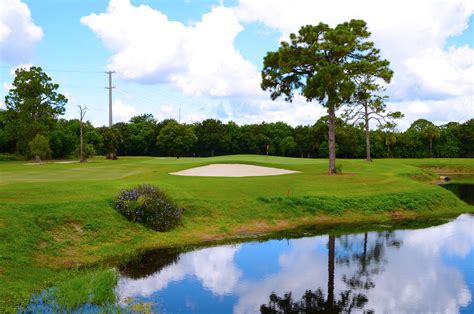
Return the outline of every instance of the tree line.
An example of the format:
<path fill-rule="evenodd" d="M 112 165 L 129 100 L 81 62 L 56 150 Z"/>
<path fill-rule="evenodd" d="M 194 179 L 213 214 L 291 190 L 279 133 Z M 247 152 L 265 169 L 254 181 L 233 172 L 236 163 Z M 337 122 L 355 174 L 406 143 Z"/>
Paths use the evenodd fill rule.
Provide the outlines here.
<path fill-rule="evenodd" d="M 122 122 L 114 124 L 112 128 L 106 127 L 95 127 L 88 121 L 83 123 L 83 134 L 86 156 L 113 154 L 121 156 L 188 156 L 203 157 L 232 154 L 264 154 L 280 156 L 311 158 L 328 158 L 328 116 L 321 117 L 314 125 L 301 125 L 294 127 L 282 122 L 239 125 L 232 121 L 225 123 L 215 119 L 209 119 L 191 124 L 180 124 L 172 119 L 157 121 L 150 113 L 131 118 L 127 123 Z M 425 119 L 418 119 L 404 133 L 393 129 L 382 129 L 370 130 L 372 158 L 474 157 L 474 119 L 461 123 L 452 122 L 438 126 Z M 48 154 L 43 157 L 60 158 L 79 156 L 80 126 L 80 119 L 57 119 L 39 133 L 46 143 Z M 340 158 L 366 158 L 365 129 L 363 125 L 354 125 L 337 118 L 336 125 L 336 155 Z M 22 155 L 26 157 L 32 157 L 39 152 L 31 151 L 31 144 L 38 136 L 30 136 L 22 132 L 11 133 L 10 123 L 7 111 L 0 112 L 0 152 Z"/>

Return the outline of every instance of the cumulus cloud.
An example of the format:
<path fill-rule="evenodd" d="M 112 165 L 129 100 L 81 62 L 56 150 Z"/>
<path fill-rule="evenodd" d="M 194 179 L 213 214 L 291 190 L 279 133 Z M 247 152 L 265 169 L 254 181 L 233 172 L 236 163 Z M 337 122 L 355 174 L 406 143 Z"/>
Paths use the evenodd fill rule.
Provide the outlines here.
<path fill-rule="evenodd" d="M 420 52 L 418 56 L 408 58 L 403 62 L 407 67 L 407 71 L 419 85 L 422 90 L 426 91 L 430 94 L 444 96 L 457 96 L 470 95 L 474 94 L 474 49 L 469 48 L 467 45 L 459 48 L 451 47 L 446 51 L 438 48 L 434 49 L 426 49 Z"/>
<path fill-rule="evenodd" d="M 10 83 L 4 82 L 2 85 L 4 91 L 8 93 L 10 89 L 14 88 L 15 87 L 11 84 L 13 83 Z"/>
<path fill-rule="evenodd" d="M 201 17 L 200 21 L 188 25 L 170 20 L 168 16 L 158 10 L 145 5 L 135 6 L 128 0 L 111 0 L 105 13 L 93 13 L 82 18 L 81 22 L 93 30 L 112 54 L 108 68 L 116 71 L 121 78 L 149 84 L 161 82 L 168 83 L 182 91 L 186 95 L 196 97 L 227 98 L 224 106 L 216 107 L 215 113 L 223 119 L 250 122 L 282 120 L 292 124 L 312 123 L 326 112 L 320 105 L 297 101 L 293 104 L 288 104 L 283 101 L 272 102 L 259 88 L 260 80 L 259 69 L 241 54 L 235 44 L 236 37 L 245 30 L 245 25 L 256 23 L 281 33 L 281 39 L 287 39 L 290 32 L 296 32 L 302 25 L 323 22 L 333 25 L 355 18 L 365 19 L 372 34 L 372 39 L 381 50 L 383 57 L 389 59 L 395 75 L 387 91 L 395 110 L 407 110 L 406 117 L 400 125 L 406 126 L 410 120 L 421 117 L 446 123 L 449 117 L 456 121 L 468 119 L 464 111 L 466 102 L 471 101 L 474 95 L 474 49 L 468 46 L 444 48 L 448 37 L 460 35 L 468 26 L 468 20 L 474 11 L 474 2 L 467 0 L 373 1 L 369 0 L 353 1 L 348 0 L 320 1 L 263 0 L 259 1 L 242 0 L 234 7 L 216 6 Z M 199 116 L 195 109 L 190 115 Z"/>
<path fill-rule="evenodd" d="M 291 32 L 295 32 L 303 25 L 324 22 L 333 26 L 356 17 L 367 21 L 369 29 L 372 33 L 372 39 L 381 50 L 384 57 L 391 61 L 391 66 L 395 74 L 387 92 L 391 98 L 391 105 L 396 110 L 407 110 L 406 117 L 399 125 L 408 126 L 409 122 L 422 117 L 445 123 L 450 119 L 457 121 L 472 117 L 472 101 L 474 94 L 474 50 L 468 46 L 444 48 L 447 38 L 461 34 L 468 26 L 468 20 L 474 11 L 474 2 L 465 0 L 437 0 L 376 2 L 369 0 L 356 1 L 338 0 L 325 2 L 308 0 L 295 1 L 285 0 L 264 0 L 260 1 L 240 0 L 239 5 L 234 9 L 240 20 L 248 23 L 260 22 L 269 27 L 277 29 L 282 33 L 282 39 L 286 39 Z"/>
<path fill-rule="evenodd" d="M 122 303 L 129 297 L 147 297 L 158 291 L 166 288 L 170 283 L 183 280 L 189 276 L 194 276 L 202 282 L 203 287 L 209 289 L 216 295 L 224 295 L 229 293 L 234 290 L 240 278 L 241 274 L 234 264 L 234 256 L 241 246 L 223 246 L 221 247 L 209 248 L 180 255 L 179 262 L 168 266 L 159 272 L 145 278 L 139 279 L 132 279 L 123 277 L 119 280 L 116 290 Z"/>
<path fill-rule="evenodd" d="M 127 0 L 111 0 L 106 13 L 92 14 L 82 18 L 81 22 L 91 28 L 113 54 L 109 69 L 113 69 L 123 78 L 147 83 L 168 82 L 178 87 L 187 95 L 208 95 L 217 97 L 250 94 L 254 95 L 258 89 L 259 77 L 256 67 L 250 62 L 244 59 L 234 46 L 234 39 L 244 29 L 231 8 L 215 7 L 208 13 L 203 15 L 201 20 L 194 25 L 188 26 L 176 21 L 170 21 L 165 14 L 146 5 L 134 6 Z"/>
<path fill-rule="evenodd" d="M 398 123 L 401 130 L 408 128 L 412 122 L 420 118 L 424 118 L 428 119 L 437 125 L 441 125 L 452 121 L 457 122 L 461 122 L 474 117 L 474 95 L 455 97 L 437 100 L 424 100 L 420 99 L 397 102 L 388 104 L 388 108 L 391 110 L 398 110 L 404 113 L 405 117 Z"/>
<path fill-rule="evenodd" d="M 16 64 L 29 60 L 32 54 L 34 45 L 36 43 L 42 39 L 43 33 L 42 29 L 33 22 L 29 8 L 27 5 L 19 0 L 2 0 L 0 3 L 0 60 L 7 63 Z"/>
<path fill-rule="evenodd" d="M 170 119 L 175 119 L 176 113 L 177 110 L 176 110 L 175 106 L 171 105 L 161 105 L 157 112 L 157 113 L 154 114 L 154 117 L 159 120 Z"/>
<path fill-rule="evenodd" d="M 138 115 L 138 112 L 136 108 L 130 105 L 126 104 L 119 99 L 118 99 L 113 102 L 113 111 L 112 109 L 114 122 L 127 122 L 134 116 Z"/>
<path fill-rule="evenodd" d="M 304 0 L 299 1 L 281 0 L 265 0 L 259 1 L 241 0 L 239 5 L 235 10 L 240 19 L 247 22 L 261 22 L 282 32 L 284 39 L 291 32 L 295 32 L 303 25 L 324 22 L 334 26 L 339 23 L 355 18 L 360 18 L 367 21 L 369 29 L 372 33 L 372 38 L 381 49 L 384 56 L 392 62 L 392 66 L 395 70 L 395 76 L 394 83 L 401 85 L 402 89 L 394 88 L 402 98 L 408 96 L 403 89 L 415 82 L 404 82 L 407 72 L 413 72 L 422 84 L 426 83 L 431 89 L 441 85 L 449 90 L 449 88 L 441 83 L 461 80 L 470 86 L 472 94 L 472 80 L 469 75 L 472 71 L 473 63 L 473 50 L 467 47 L 456 48 L 452 47 L 447 51 L 442 50 L 448 37 L 461 34 L 468 26 L 467 22 L 469 17 L 474 11 L 473 1 L 459 0 L 454 1 L 438 0 L 376 2 L 369 0 L 357 1 L 339 0 L 322 3 L 318 1 Z M 438 80 L 437 84 L 428 84 L 429 80 Z"/>

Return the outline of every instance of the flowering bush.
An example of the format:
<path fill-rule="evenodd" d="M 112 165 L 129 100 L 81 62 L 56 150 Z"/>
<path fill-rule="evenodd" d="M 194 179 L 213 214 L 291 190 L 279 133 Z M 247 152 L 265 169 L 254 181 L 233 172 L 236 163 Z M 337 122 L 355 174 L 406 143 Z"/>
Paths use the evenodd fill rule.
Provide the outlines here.
<path fill-rule="evenodd" d="M 179 207 L 168 198 L 165 193 L 155 186 L 147 184 L 143 184 L 133 188 L 121 190 L 116 197 L 114 201 L 114 208 L 120 213 L 132 221 L 141 223 L 155 230 L 162 231 L 166 231 L 172 228 L 178 224 L 182 214 L 183 209 Z"/>

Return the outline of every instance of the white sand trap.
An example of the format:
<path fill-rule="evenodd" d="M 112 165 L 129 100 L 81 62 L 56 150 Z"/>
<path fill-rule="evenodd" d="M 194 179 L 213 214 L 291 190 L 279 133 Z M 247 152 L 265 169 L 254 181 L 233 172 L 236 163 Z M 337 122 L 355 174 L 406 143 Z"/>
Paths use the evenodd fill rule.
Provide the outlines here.
<path fill-rule="evenodd" d="M 271 176 L 297 173 L 300 171 L 294 171 L 276 168 L 258 166 L 243 164 L 212 164 L 209 165 L 198 167 L 188 169 L 177 172 L 169 173 L 173 175 L 188 176 L 213 177 L 238 177 L 261 176 Z"/>
<path fill-rule="evenodd" d="M 79 163 L 79 161 L 57 161 L 59 162 L 55 162 L 53 163 L 62 164 L 66 164 Z"/>

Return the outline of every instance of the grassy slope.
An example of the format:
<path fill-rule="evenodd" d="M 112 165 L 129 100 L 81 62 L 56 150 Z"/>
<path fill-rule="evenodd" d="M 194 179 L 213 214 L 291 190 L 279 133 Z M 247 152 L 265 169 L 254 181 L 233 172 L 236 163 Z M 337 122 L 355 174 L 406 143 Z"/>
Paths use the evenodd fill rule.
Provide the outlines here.
<path fill-rule="evenodd" d="M 309 224 L 325 225 L 338 222 L 349 223 L 367 221 L 384 222 L 396 218 L 442 215 L 473 211 L 473 207 L 466 206 L 448 191 L 430 183 L 434 178 L 430 172 L 418 167 L 428 168 L 436 171 L 474 173 L 474 159 L 376 160 L 372 165 L 360 160 L 340 160 L 345 174 L 337 176 L 326 176 L 327 160 L 240 155 L 217 157 L 207 159 L 130 157 L 112 161 L 98 159 L 86 164 L 61 164 L 27 165 L 23 162 L 0 162 L 0 308 L 14 304 L 28 297 L 31 292 L 45 287 L 54 282 L 68 277 L 71 267 L 94 264 L 122 255 L 131 254 L 138 248 L 185 245 L 230 237 L 243 236 Z M 128 222 L 112 209 L 110 201 L 119 189 L 141 183 L 153 183 L 162 187 L 182 206 L 186 208 L 183 226 L 169 233 L 156 233 Z M 208 178 L 172 176 L 167 173 L 192 167 L 216 162 L 223 163 L 241 162 L 299 170 L 298 174 L 268 177 L 234 178 Z M 414 211 L 403 210 L 407 202 L 396 202 L 402 196 L 415 207 Z M 330 211 L 339 204 L 339 210 Z"/>

